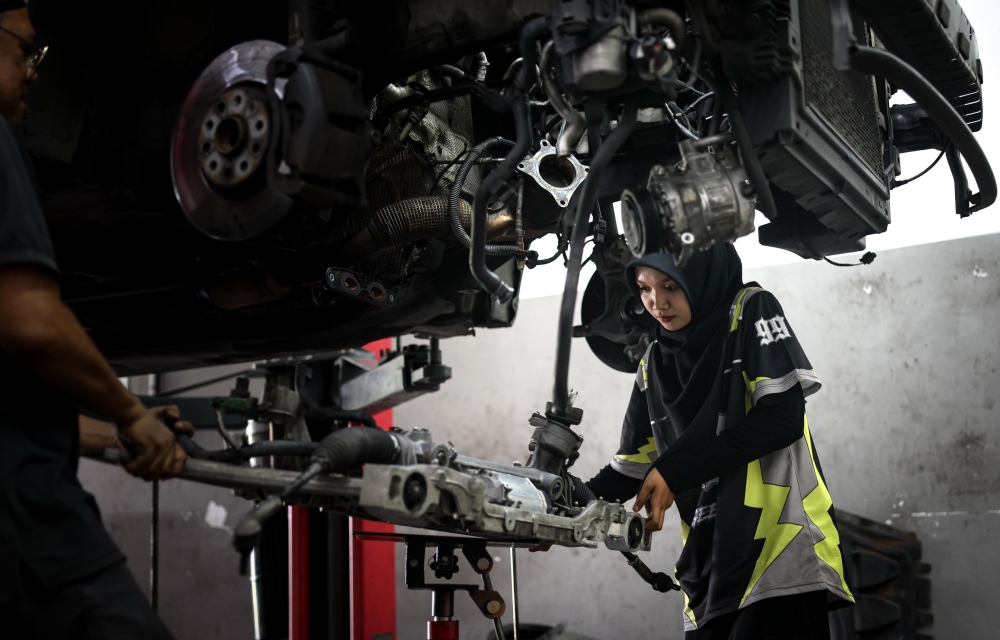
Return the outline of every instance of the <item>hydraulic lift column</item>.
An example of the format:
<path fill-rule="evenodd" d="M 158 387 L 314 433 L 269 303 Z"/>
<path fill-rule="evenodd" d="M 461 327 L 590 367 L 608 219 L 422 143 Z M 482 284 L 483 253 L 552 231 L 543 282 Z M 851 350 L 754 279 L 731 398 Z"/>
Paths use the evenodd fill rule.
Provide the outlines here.
<path fill-rule="evenodd" d="M 394 525 L 350 518 L 351 612 L 351 640 L 396 640 L 395 547 L 391 545 L 363 541 L 354 536 L 354 532 L 369 532 L 390 533 L 394 532 Z M 393 425 L 393 411 L 389 409 L 373 415 L 380 428 L 387 429 Z M 366 349 L 378 355 L 382 351 L 389 351 L 392 347 L 392 339 L 385 339 L 366 345 Z"/>

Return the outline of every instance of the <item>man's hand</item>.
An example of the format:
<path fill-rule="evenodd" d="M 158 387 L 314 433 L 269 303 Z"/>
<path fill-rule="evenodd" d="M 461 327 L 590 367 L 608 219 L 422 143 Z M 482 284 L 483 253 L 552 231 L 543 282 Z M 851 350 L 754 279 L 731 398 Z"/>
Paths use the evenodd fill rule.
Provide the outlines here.
<path fill-rule="evenodd" d="M 194 432 L 193 425 L 181 420 L 177 406 L 157 407 L 149 410 L 139 405 L 133 418 L 118 424 L 118 429 L 123 438 L 136 448 L 136 456 L 133 461 L 125 465 L 125 469 L 131 474 L 142 478 L 147 481 L 171 478 L 177 475 L 183 470 L 187 460 L 187 455 L 177 442 L 174 434 L 160 419 L 160 415 L 176 421 L 173 428 L 177 432 L 192 436 Z"/>
<path fill-rule="evenodd" d="M 637 513 L 644 505 L 646 509 L 646 515 L 648 519 L 646 530 L 651 532 L 661 530 L 663 525 L 665 511 L 673 505 L 674 495 L 657 469 L 653 468 L 647 475 L 633 507 L 633 511 Z"/>

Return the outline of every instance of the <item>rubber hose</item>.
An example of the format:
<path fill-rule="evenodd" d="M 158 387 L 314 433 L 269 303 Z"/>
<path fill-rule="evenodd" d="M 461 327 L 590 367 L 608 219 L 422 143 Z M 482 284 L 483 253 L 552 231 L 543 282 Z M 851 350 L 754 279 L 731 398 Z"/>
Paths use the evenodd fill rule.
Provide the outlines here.
<path fill-rule="evenodd" d="M 640 12 L 637 16 L 637 20 L 640 30 L 644 26 L 660 25 L 668 28 L 674 41 L 676 46 L 676 50 L 682 50 L 684 45 L 686 33 L 684 20 L 677 12 L 664 8 L 652 8 Z"/>
<path fill-rule="evenodd" d="M 487 203 L 491 195 L 497 194 L 505 187 L 507 178 L 511 175 L 517 163 L 525 157 L 531 145 L 532 139 L 529 107 L 526 95 L 515 87 L 511 90 L 515 94 L 513 108 L 517 138 L 514 146 L 501 163 L 483 179 L 474 197 L 471 224 L 469 261 L 470 269 L 474 277 L 489 295 L 496 297 L 502 304 L 513 298 L 514 290 L 486 266 L 486 243 L 488 220 Z"/>
<path fill-rule="evenodd" d="M 308 390 L 306 383 L 306 366 L 301 365 L 296 368 L 296 389 L 301 403 L 308 412 L 324 419 L 356 422 L 368 427 L 377 428 L 377 424 L 371 415 L 363 411 L 337 409 L 320 405 L 313 399 Z"/>
<path fill-rule="evenodd" d="M 345 428 L 334 432 L 322 440 L 311 458 L 311 462 L 321 465 L 325 473 L 346 471 L 369 463 L 378 464 L 387 464 L 395 462 L 398 456 L 398 446 L 394 436 L 380 429 L 364 428 Z"/>
<path fill-rule="evenodd" d="M 596 203 L 598 186 L 602 173 L 614 155 L 630 136 L 636 125 L 637 103 L 631 99 L 625 105 L 619 123 L 593 156 L 587 177 L 582 184 L 570 244 L 571 249 L 560 312 L 558 331 L 553 407 L 560 412 L 566 412 L 568 408 L 568 379 L 574 314 L 585 241 L 589 230 L 589 219 Z"/>
<path fill-rule="evenodd" d="M 960 154 L 957 148 L 953 144 L 948 144 L 944 150 L 954 181 L 954 188 L 956 212 L 961 219 L 970 216 L 970 202 L 971 192 L 968 186 L 968 180 L 963 167 Z"/>
<path fill-rule="evenodd" d="M 581 506 L 585 506 L 591 501 L 599 499 L 586 484 L 583 480 L 568 473 L 572 486 L 572 500 L 574 504 Z"/>
<path fill-rule="evenodd" d="M 937 88 L 906 62 L 891 53 L 869 47 L 858 47 L 850 53 L 849 62 L 852 71 L 884 78 L 904 91 L 919 104 L 965 159 L 974 176 L 980 192 L 966 199 L 973 205 L 968 210 L 970 214 L 994 204 L 998 194 L 998 186 L 988 158 L 968 125 Z"/>
<path fill-rule="evenodd" d="M 464 228 L 461 221 L 462 205 L 469 206 L 461 197 L 462 190 L 468 174 L 475 165 L 476 161 L 488 150 L 505 145 L 514 146 L 513 142 L 498 136 L 484 141 L 471 150 L 457 172 L 448 197 L 448 217 L 452 231 L 457 239 L 468 249 L 471 244 L 471 240 Z M 487 255 L 514 255 L 517 250 L 517 246 L 497 243 L 488 244 L 485 250 Z"/>
<path fill-rule="evenodd" d="M 517 136 L 514 146 L 504 159 L 481 183 L 474 197 L 471 227 L 469 265 L 474 277 L 489 295 L 496 297 L 499 302 L 506 303 L 514 297 L 514 290 L 486 266 L 487 202 L 490 196 L 499 193 L 519 162 L 525 157 L 532 143 L 530 112 L 527 93 L 534 84 L 537 64 L 536 42 L 550 31 L 547 16 L 530 20 L 520 32 L 520 48 L 522 63 L 511 89 L 511 102 Z"/>
<path fill-rule="evenodd" d="M 662 593 L 666 593 L 672 590 L 679 590 L 679 586 L 668 576 L 662 572 L 654 572 L 645 565 L 638 556 L 633 553 L 622 551 L 622 555 L 627 559 L 628 563 L 639 575 L 643 580 L 652 586 L 654 590 Z"/>
<path fill-rule="evenodd" d="M 522 92 L 527 93 L 535 85 L 538 59 L 535 44 L 538 40 L 550 32 L 549 18 L 546 16 L 533 19 L 525 25 L 520 34 L 520 50 L 522 63 L 515 78 L 515 84 Z"/>

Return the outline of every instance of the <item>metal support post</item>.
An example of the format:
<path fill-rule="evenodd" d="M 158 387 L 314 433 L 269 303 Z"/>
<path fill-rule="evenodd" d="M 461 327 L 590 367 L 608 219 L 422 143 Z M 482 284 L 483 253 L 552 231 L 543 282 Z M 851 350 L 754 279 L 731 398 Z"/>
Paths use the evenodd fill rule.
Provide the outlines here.
<path fill-rule="evenodd" d="M 516 547 L 512 544 L 510 550 L 512 588 L 512 607 L 513 629 L 513 640 L 519 640 L 519 615 L 518 594 L 517 577 L 516 554 Z"/>
<path fill-rule="evenodd" d="M 427 626 L 427 640 L 459 640 L 459 622 L 453 619 L 454 615 L 454 588 L 449 586 L 443 586 L 432 590 L 432 617 Z"/>
<path fill-rule="evenodd" d="M 290 506 L 288 516 L 289 534 L 289 640 L 310 640 L 309 619 L 310 615 L 309 606 L 309 508 L 300 506 Z"/>
<path fill-rule="evenodd" d="M 159 484 L 158 480 L 152 480 L 152 487 L 151 531 L 150 570 L 150 602 L 153 611 L 158 611 L 158 569 L 159 547 Z"/>

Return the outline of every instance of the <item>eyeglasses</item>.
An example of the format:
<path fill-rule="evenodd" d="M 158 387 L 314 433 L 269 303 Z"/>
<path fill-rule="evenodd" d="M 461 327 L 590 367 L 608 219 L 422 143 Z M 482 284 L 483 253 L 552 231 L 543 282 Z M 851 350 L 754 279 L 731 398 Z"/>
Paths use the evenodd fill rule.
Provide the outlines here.
<path fill-rule="evenodd" d="M 25 58 L 25 62 L 27 69 L 27 75 L 29 78 L 36 73 L 38 68 L 44 59 L 49 48 L 48 46 L 40 46 L 30 42 L 21 36 L 6 28 L 0 25 L 0 30 L 7 33 L 29 47 L 28 53 Z"/>

